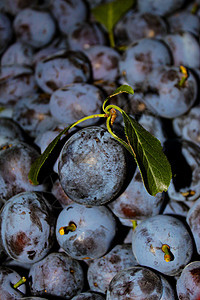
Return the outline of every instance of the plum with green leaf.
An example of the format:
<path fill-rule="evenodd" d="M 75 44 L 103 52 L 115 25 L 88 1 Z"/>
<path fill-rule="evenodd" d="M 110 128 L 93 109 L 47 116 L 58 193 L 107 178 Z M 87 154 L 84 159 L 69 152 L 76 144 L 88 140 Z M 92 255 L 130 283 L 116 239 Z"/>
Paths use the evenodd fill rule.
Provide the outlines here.
<path fill-rule="evenodd" d="M 105 100 L 102 107 L 103 113 L 89 116 L 75 122 L 63 130 L 49 145 L 40 157 L 33 164 L 29 172 L 29 180 L 34 184 L 39 184 L 37 179 L 41 168 L 54 148 L 57 144 L 62 136 L 72 128 L 82 122 L 94 118 L 102 118 L 106 119 L 106 124 L 108 132 L 120 143 L 125 147 L 134 158 L 140 170 L 144 184 L 149 194 L 154 195 L 160 192 L 166 191 L 170 183 L 171 177 L 171 167 L 162 149 L 160 141 L 158 140 L 147 131 L 134 119 L 126 114 L 124 110 L 114 104 L 106 105 L 108 101 L 111 98 L 119 94 L 124 93 L 133 94 L 134 92 L 130 86 L 126 85 L 123 85 L 118 88 L 109 96 Z M 117 112 L 122 114 L 124 122 L 124 126 L 125 138 L 123 139 L 115 134 L 112 130 L 112 126 L 117 116 Z M 91 167 L 91 171 L 93 170 L 92 165 L 93 160 L 89 160 Z M 97 136 L 96 143 L 102 139 Z M 104 201 L 106 202 L 110 200 L 110 196 Z M 118 190 L 115 190 L 114 194 L 117 195 Z M 111 153 L 107 153 L 106 155 L 111 155 Z M 82 175 L 77 173 L 78 177 Z M 116 143 L 116 147 L 120 146 Z M 115 162 L 117 165 L 117 157 Z M 109 173 L 107 169 L 107 173 L 112 177 Z M 83 194 L 83 198 L 87 197 Z M 78 149 L 76 146 L 76 152 Z M 79 196 L 81 196 L 81 192 Z M 70 167 L 70 160 L 69 165 Z"/>
<path fill-rule="evenodd" d="M 126 152 L 127 150 L 104 129 L 99 126 L 91 126 L 83 129 L 72 135 L 72 136 L 64 145 L 61 152 L 58 163 L 58 173 L 61 185 L 63 189 L 69 198 L 78 203 L 88 205 L 101 205 L 113 199 L 121 190 L 126 180 L 128 169 L 127 165 Z"/>

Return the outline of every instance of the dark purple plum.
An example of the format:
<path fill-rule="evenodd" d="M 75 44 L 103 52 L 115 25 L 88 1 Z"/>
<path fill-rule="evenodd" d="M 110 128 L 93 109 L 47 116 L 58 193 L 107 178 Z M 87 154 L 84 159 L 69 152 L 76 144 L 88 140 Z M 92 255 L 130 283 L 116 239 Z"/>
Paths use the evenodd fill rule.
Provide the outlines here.
<path fill-rule="evenodd" d="M 28 8 L 21 10 L 16 16 L 13 23 L 13 27 L 15 32 L 15 34 L 20 41 L 29 45 L 37 49 L 42 47 L 50 43 L 54 36 L 56 30 L 56 26 L 55 22 L 50 13 L 45 11 L 33 9 L 34 8 Z"/>
<path fill-rule="evenodd" d="M 40 134 L 46 131 L 56 127 L 56 123 L 50 111 L 50 104 L 49 106 L 50 99 L 50 95 L 43 93 L 33 93 L 19 99 L 14 107 L 13 112 L 13 120 L 17 122 L 23 129 L 27 134 L 33 138 L 36 138 Z"/>
<path fill-rule="evenodd" d="M 197 37 L 199 36 L 200 30 L 200 20 L 198 16 L 188 11 L 184 10 L 181 10 L 171 15 L 167 18 L 167 22 L 169 23 L 170 31 L 171 33 L 182 32 L 186 31 L 191 33 Z"/>
<path fill-rule="evenodd" d="M 172 120 L 173 124 L 173 129 L 178 137 L 182 138 L 183 139 L 188 140 L 200 146 L 200 117 L 199 119 L 200 113 L 200 106 L 194 106 L 185 114 L 179 117 L 177 117 Z"/>
<path fill-rule="evenodd" d="M 103 29 L 99 23 L 92 21 L 84 21 L 86 22 L 81 22 L 74 25 L 71 29 L 68 34 L 68 40 L 70 49 L 74 51 L 84 51 L 95 45 L 106 45 L 107 43 L 107 37 L 106 33 Z"/>
<path fill-rule="evenodd" d="M 78 294 L 82 291 L 84 284 L 84 275 L 82 267 L 78 261 L 70 257 L 64 253 L 53 252 L 48 255 L 43 259 L 38 262 L 33 264 L 29 272 L 29 282 L 31 294 L 35 296 L 40 296 L 49 297 L 47 296 L 56 297 L 62 297 L 65 299 L 70 299 L 74 296 Z"/>
<path fill-rule="evenodd" d="M 1 200 L 5 202 L 10 198 L 15 195 L 21 192 L 28 191 L 46 191 L 46 184 L 41 184 L 37 186 L 34 186 L 29 182 L 28 175 L 31 165 L 36 159 L 39 155 L 39 152 L 32 146 L 27 143 L 20 141 L 15 140 L 11 143 L 5 144 L 0 152 L 0 194 Z"/>
<path fill-rule="evenodd" d="M 68 41 L 66 36 L 59 35 L 55 37 L 52 42 L 45 47 L 43 47 L 39 49 L 34 53 L 33 58 L 33 65 L 36 66 L 38 62 L 43 60 L 52 55 L 57 53 L 60 50 L 69 50 L 69 48 Z"/>
<path fill-rule="evenodd" d="M 35 75 L 36 81 L 39 87 L 45 92 L 50 94 L 54 91 L 65 86 L 65 85 L 77 82 L 79 83 L 84 82 L 88 82 L 91 77 L 91 65 L 89 60 L 87 56 L 83 52 L 75 51 L 59 50 L 59 51 L 47 57 L 43 60 L 38 62 L 35 68 Z"/>
<path fill-rule="evenodd" d="M 137 265 L 135 258 L 132 252 L 131 244 L 123 244 L 121 245 L 117 245 L 110 251 L 107 254 L 100 258 L 89 261 L 89 265 L 87 275 L 88 282 L 91 290 L 99 292 L 106 294 L 110 282 L 115 275 L 120 271 L 127 268 Z"/>
<path fill-rule="evenodd" d="M 48 202 L 41 193 L 33 192 L 23 192 L 11 197 L 3 206 L 0 216 L 0 227 L 2 246 L 7 255 L 14 259 L 24 263 L 33 263 L 38 261 L 45 257 L 52 247 L 55 240 L 55 219 L 52 212 L 51 207 Z"/>
<path fill-rule="evenodd" d="M 192 261 L 192 262 L 186 265 L 177 281 L 176 289 L 177 291 L 178 299 L 187 300 L 185 299 L 194 300 L 199 300 L 200 298 L 200 261 Z"/>
<path fill-rule="evenodd" d="M 32 66 L 33 64 L 33 57 L 34 51 L 32 47 L 23 43 L 19 42 L 14 42 L 16 43 L 11 44 L 3 54 L 1 58 L 1 66 L 12 65 L 21 65 Z"/>
<path fill-rule="evenodd" d="M 116 234 L 117 226 L 116 221 L 113 215 L 107 207 L 103 206 L 89 206 L 81 205 L 76 203 L 72 203 L 64 207 L 60 213 L 57 219 L 56 230 L 56 234 L 57 240 L 61 248 L 70 256 L 76 259 L 91 259 L 98 258 L 104 255 L 110 248 L 114 238 Z"/>
<path fill-rule="evenodd" d="M 145 85 L 148 75 L 152 76 L 151 75 L 152 70 L 160 66 L 165 65 L 171 65 L 171 54 L 167 46 L 162 42 L 158 39 L 154 38 L 144 38 L 130 44 L 123 54 L 119 62 L 119 70 L 120 74 L 134 89 L 139 88 L 145 89 Z"/>
<path fill-rule="evenodd" d="M 83 0 L 66 0 L 68 1 L 62 0 L 52 0 L 50 4 L 50 10 L 53 15 L 58 23 L 59 30 L 64 34 L 67 35 L 71 28 L 77 24 L 86 20 L 88 16 L 88 9 L 85 1 Z"/>
<path fill-rule="evenodd" d="M 11 118 L 5 117 L 1 117 L 0 120 L 0 145 L 8 144 L 13 142 L 14 140 L 18 140 L 24 142 L 26 141 L 26 137 L 27 137 L 24 131 L 20 125 Z"/>
<path fill-rule="evenodd" d="M 110 201 L 120 192 L 126 181 L 127 167 L 127 154 L 124 147 L 110 135 L 109 131 L 97 126 L 91 126 L 81 130 L 71 136 L 65 144 L 59 158 L 58 169 L 58 173 L 62 188 L 72 200 L 81 204 L 92 205 L 100 205 Z"/>
<path fill-rule="evenodd" d="M 163 1 L 161 0 L 155 0 L 157 1 L 151 0 L 141 0 L 137 2 L 138 10 L 141 12 L 145 12 L 154 13 L 157 15 L 166 16 L 170 14 L 183 7 L 185 0 L 168 0 L 168 1 L 163 3 Z"/>
<path fill-rule="evenodd" d="M 119 271 L 113 278 L 110 283 L 109 288 L 107 291 L 107 295 L 106 300 L 122 300 L 127 299 L 144 300 L 148 299 L 161 300 L 159 299 L 166 300 L 176 300 L 172 289 L 166 281 L 161 278 L 160 274 L 149 268 L 142 266 L 134 266 L 129 268 Z"/>
<path fill-rule="evenodd" d="M 173 64 L 178 67 L 181 65 L 185 65 L 184 66 L 192 69 L 195 68 L 200 68 L 200 46 L 198 41 L 194 35 L 189 32 L 185 31 L 183 32 L 176 33 L 172 33 L 165 35 L 162 39 L 168 46 L 171 51 L 173 59 Z"/>
<path fill-rule="evenodd" d="M 5 11 L 13 16 L 17 15 L 20 11 L 25 9 L 26 8 L 36 5 L 39 2 L 36 0 L 6 0 L 4 4 L 4 7 Z"/>
<path fill-rule="evenodd" d="M 121 194 L 115 199 L 108 204 L 109 207 L 116 216 L 120 218 L 131 220 L 136 220 L 145 219 L 148 217 L 159 214 L 161 210 L 162 205 L 164 201 L 164 195 L 161 193 L 159 193 L 155 196 L 151 196 L 146 190 L 143 183 L 140 173 L 139 169 L 137 168 L 133 176 L 133 177 L 125 191 Z"/>
<path fill-rule="evenodd" d="M 89 115 L 97 114 L 101 114 L 101 108 L 103 103 L 102 99 L 104 99 L 104 94 L 100 88 L 91 84 L 87 83 L 74 83 L 69 85 L 65 85 L 64 87 L 53 92 L 50 98 L 50 103 L 49 103 L 51 114 L 57 122 L 62 123 L 71 124 L 82 118 L 83 118 Z M 94 119 L 90 119 L 80 124 L 81 128 L 83 126 L 93 125 L 94 123 L 99 121 L 99 118 Z"/>
<path fill-rule="evenodd" d="M 191 235 L 184 223 L 177 218 L 177 217 L 165 215 L 157 215 L 144 220 L 138 224 L 133 232 L 132 241 L 132 248 L 138 264 L 152 268 L 166 275 L 170 276 L 174 276 L 180 274 L 185 265 L 190 262 L 193 254 L 193 243 Z"/>
<path fill-rule="evenodd" d="M 19 99 L 20 98 L 30 93 L 35 93 L 38 89 L 33 71 L 30 67 L 19 66 L 17 65 L 14 65 L 10 66 L 4 66 L 1 68 L 0 77 L 0 104 L 6 106 L 11 105 L 9 106 L 14 106 Z"/>
<path fill-rule="evenodd" d="M 197 98 L 198 92 L 198 84 L 196 78 L 193 73 L 188 70 L 186 75 L 184 75 L 182 71 L 179 67 L 173 66 L 161 66 L 152 70 L 148 77 L 148 83 L 149 87 L 147 87 L 144 97 L 144 102 L 148 109 L 154 114 L 161 117 L 170 119 L 178 117 L 186 113 L 194 104 Z M 181 84 L 182 78 L 185 76 L 188 76 L 184 83 Z"/>
<path fill-rule="evenodd" d="M 92 69 L 93 80 L 98 82 L 99 81 L 108 84 L 108 82 L 114 82 L 118 79 L 119 73 L 118 66 L 120 58 L 120 55 L 115 49 L 105 45 L 95 45 L 86 50 L 85 53 L 89 58 L 91 63 Z"/>
<path fill-rule="evenodd" d="M 143 38 L 160 38 L 167 33 L 167 25 L 165 21 L 162 17 L 157 15 L 154 13 L 144 13 L 138 12 L 134 10 L 129 10 L 118 22 L 115 26 L 114 30 L 116 42 L 118 46 L 127 46 L 134 42 Z"/>

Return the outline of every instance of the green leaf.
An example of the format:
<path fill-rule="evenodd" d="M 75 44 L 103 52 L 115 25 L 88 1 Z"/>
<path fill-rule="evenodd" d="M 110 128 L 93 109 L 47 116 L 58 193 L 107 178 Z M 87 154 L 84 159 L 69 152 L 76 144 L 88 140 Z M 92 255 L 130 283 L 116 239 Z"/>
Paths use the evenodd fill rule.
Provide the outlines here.
<path fill-rule="evenodd" d="M 128 143 L 124 145 L 134 157 L 138 166 L 139 167 L 144 184 L 148 193 L 154 196 L 160 192 L 167 191 L 172 177 L 171 167 L 163 151 L 160 141 L 143 128 L 139 123 L 122 111 L 123 118 L 125 126 L 125 132 Z"/>
<path fill-rule="evenodd" d="M 113 93 L 106 98 L 104 102 L 102 107 L 104 112 L 108 113 L 107 112 L 107 111 L 105 107 L 105 106 L 107 102 L 110 98 L 115 96 L 121 93 L 135 94 L 134 93 L 134 91 L 131 86 L 127 85 L 122 85 L 116 89 Z M 113 105 L 112 107 L 114 107 Z"/>
<path fill-rule="evenodd" d="M 125 13 L 132 7 L 135 2 L 135 0 L 114 0 L 116 1 L 109 2 L 98 6 L 93 9 L 92 12 L 96 20 L 102 24 L 108 32 L 108 34 L 110 42 L 110 46 L 114 48 L 115 46 L 114 35 L 113 31 L 114 27 L 116 24 Z"/>
<path fill-rule="evenodd" d="M 98 6 L 93 9 L 92 12 L 96 19 L 98 21 L 103 25 L 104 25 L 108 32 L 112 31 L 115 25 L 125 13 L 127 11 L 132 7 L 135 1 L 136 0 L 114 0 L 116 1 L 109 2 Z"/>
<path fill-rule="evenodd" d="M 122 93 L 134 94 L 134 91 L 131 86 L 127 85 L 122 85 L 116 89 L 109 97 L 110 98 L 119 94 Z"/>
<path fill-rule="evenodd" d="M 62 131 L 61 132 L 48 146 L 45 150 L 34 162 L 31 166 L 28 176 L 30 182 L 34 185 L 38 185 L 39 183 L 37 179 L 41 168 L 49 156 L 51 152 L 52 152 L 56 145 L 59 141 L 62 135 L 63 135 L 71 128 L 73 124 L 69 126 Z"/>

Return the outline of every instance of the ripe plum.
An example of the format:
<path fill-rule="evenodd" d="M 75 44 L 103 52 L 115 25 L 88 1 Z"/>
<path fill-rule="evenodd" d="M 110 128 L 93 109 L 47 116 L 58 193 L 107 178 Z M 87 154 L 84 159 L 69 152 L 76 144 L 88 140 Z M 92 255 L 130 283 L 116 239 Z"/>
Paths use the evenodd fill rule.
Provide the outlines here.
<path fill-rule="evenodd" d="M 91 259 L 98 258 L 104 255 L 110 248 L 114 238 L 116 234 L 117 225 L 114 217 L 110 210 L 104 206 L 89 206 L 81 205 L 76 203 L 72 203 L 64 207 L 60 213 L 57 219 L 56 230 L 56 234 L 57 240 L 61 248 L 70 256 L 76 259 Z"/>
<path fill-rule="evenodd" d="M 101 89 L 91 84 L 87 83 L 73 83 L 69 85 L 65 85 L 63 88 L 57 90 L 52 93 L 49 104 L 51 113 L 57 122 L 71 124 L 75 122 L 80 119 L 89 115 L 101 113 L 102 101 L 104 95 Z M 83 126 L 93 125 L 95 120 L 91 119 L 86 121 L 82 124 L 80 124 L 81 128 Z M 96 119 L 99 121 L 99 118 Z"/>
<path fill-rule="evenodd" d="M 141 265 L 146 266 L 154 269 L 166 275 L 173 276 L 180 274 L 185 265 L 190 262 L 193 254 L 193 245 L 192 238 L 187 228 L 182 221 L 177 218 L 173 216 L 163 215 L 157 215 L 142 221 L 141 223 L 137 225 L 133 233 L 132 240 L 132 249 L 137 261 Z"/>
<path fill-rule="evenodd" d="M 21 262 L 29 263 L 33 263 L 42 259 L 49 252 L 53 245 L 55 240 L 55 219 L 52 212 L 51 207 L 42 194 L 35 192 L 22 192 L 10 198 L 4 205 L 0 214 L 1 222 L 0 226 L 2 245 L 4 250 L 8 256 Z"/>
<path fill-rule="evenodd" d="M 127 158 L 125 148 L 117 141 L 103 128 L 96 126 L 91 126 L 81 130 L 71 136 L 65 144 L 60 155 L 58 165 L 58 172 L 60 181 L 63 189 L 72 200 L 84 205 L 100 205 L 112 200 L 120 191 L 125 183 L 127 171 Z"/>
<path fill-rule="evenodd" d="M 39 87 L 45 92 L 50 94 L 54 91 L 65 86 L 66 84 L 70 84 L 76 82 L 88 82 L 91 76 L 91 65 L 89 60 L 87 56 L 83 52 L 77 51 L 73 51 L 59 50 L 59 51 L 47 57 L 43 60 L 38 62 L 35 69 L 35 75 L 36 81 Z"/>
<path fill-rule="evenodd" d="M 74 296 L 78 294 L 82 291 L 84 284 L 84 275 L 82 267 L 78 261 L 70 257 L 66 253 L 52 252 L 44 258 L 38 262 L 33 264 L 30 269 L 29 274 L 29 282 L 31 294 L 35 296 L 63 297 L 65 299 L 70 299 Z"/>

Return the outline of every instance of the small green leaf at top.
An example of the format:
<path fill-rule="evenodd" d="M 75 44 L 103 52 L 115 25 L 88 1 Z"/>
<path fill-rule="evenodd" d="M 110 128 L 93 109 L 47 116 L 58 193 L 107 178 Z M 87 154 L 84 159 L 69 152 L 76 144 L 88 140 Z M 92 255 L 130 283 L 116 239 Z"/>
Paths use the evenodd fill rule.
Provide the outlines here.
<path fill-rule="evenodd" d="M 105 27 L 109 34 L 113 35 L 112 33 L 113 29 L 116 24 L 127 11 L 132 7 L 135 2 L 135 0 L 114 0 L 114 1 L 99 5 L 92 10 L 92 12 L 96 20 L 102 24 Z M 114 39 L 113 41 L 109 41 L 111 42 L 111 46 L 114 47 Z M 114 37 L 110 38 L 113 39 L 113 38 Z"/>
<path fill-rule="evenodd" d="M 172 177 L 171 167 L 163 151 L 160 141 L 143 128 L 139 123 L 122 111 L 123 118 L 125 126 L 125 132 L 128 143 L 127 143 L 126 147 L 129 151 L 134 157 L 137 164 L 140 170 L 143 181 L 146 189 L 149 194 L 153 196 L 160 192 L 167 191 Z"/>
<path fill-rule="evenodd" d="M 122 85 L 116 89 L 113 93 L 106 98 L 103 104 L 103 111 L 107 112 L 105 106 L 107 102 L 110 98 L 122 93 L 134 94 L 134 91 L 131 86 L 127 85 Z"/>
<path fill-rule="evenodd" d="M 119 87 L 109 96 L 110 98 L 121 93 L 135 94 L 134 93 L 134 91 L 131 86 L 127 85 L 122 85 Z"/>

